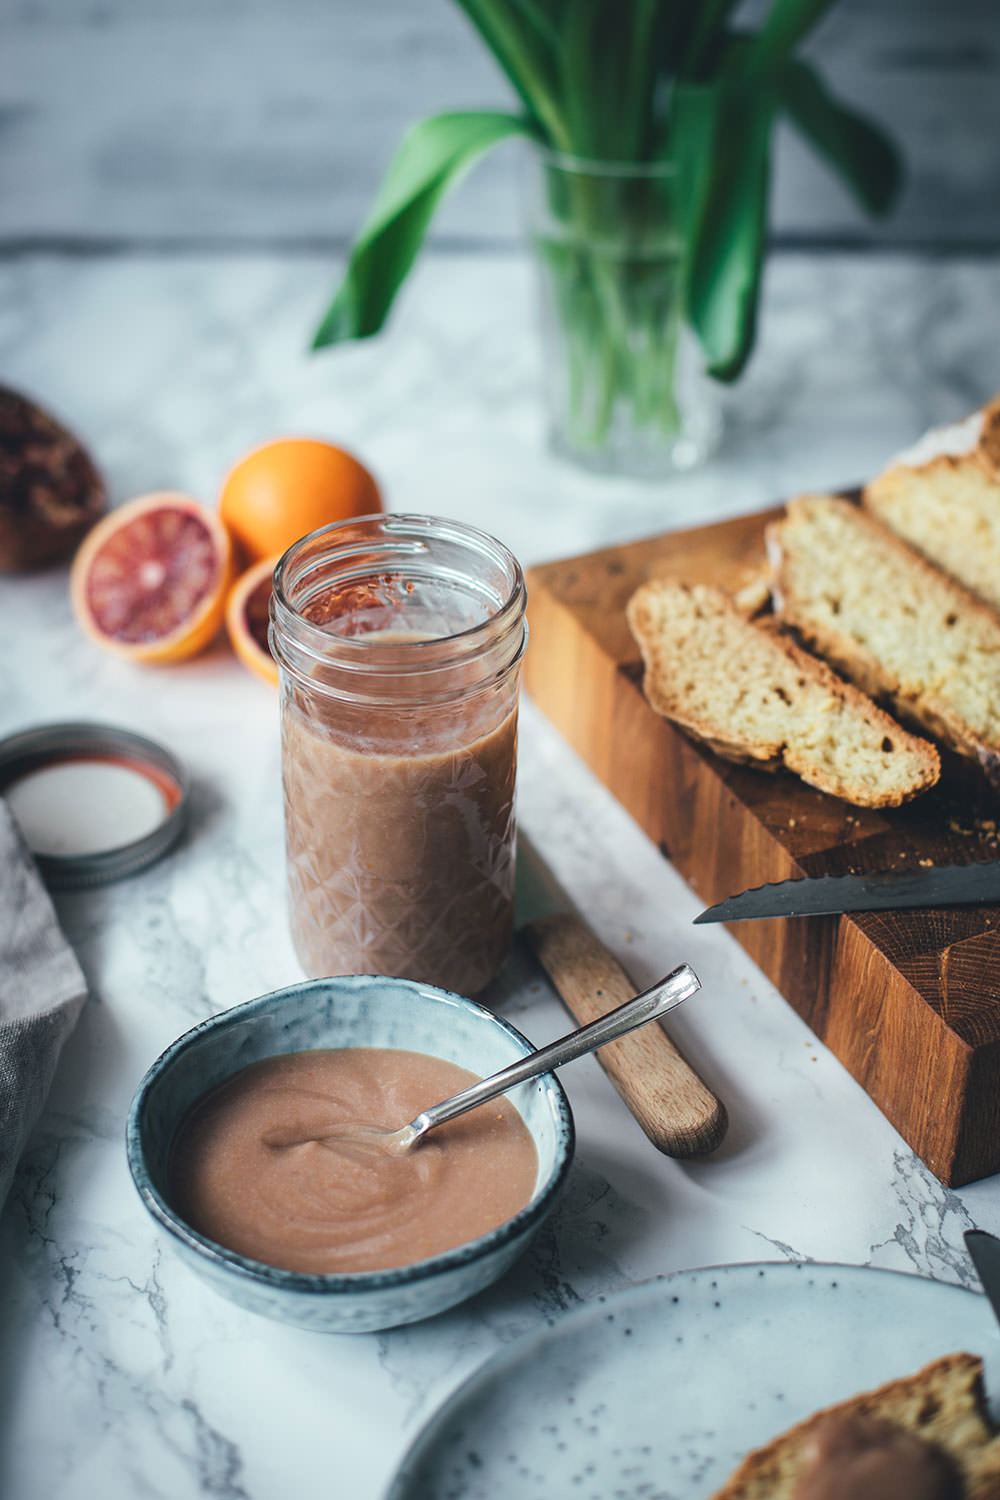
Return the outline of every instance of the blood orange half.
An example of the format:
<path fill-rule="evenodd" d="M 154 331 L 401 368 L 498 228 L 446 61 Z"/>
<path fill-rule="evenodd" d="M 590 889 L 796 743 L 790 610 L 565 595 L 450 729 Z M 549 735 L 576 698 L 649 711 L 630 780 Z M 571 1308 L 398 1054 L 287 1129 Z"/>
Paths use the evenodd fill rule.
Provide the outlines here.
<path fill-rule="evenodd" d="M 167 663 L 191 657 L 209 644 L 222 624 L 232 565 L 232 543 L 220 517 L 184 494 L 161 492 L 139 497 L 114 509 L 88 534 L 75 555 L 70 574 L 70 596 L 78 620 L 88 635 L 103 647 L 138 662 Z"/>
<path fill-rule="evenodd" d="M 278 669 L 269 649 L 267 635 L 273 572 L 281 553 L 257 562 L 244 572 L 231 587 L 226 604 L 225 616 L 227 632 L 234 650 L 243 663 L 260 676 L 274 685 L 278 684 Z"/>

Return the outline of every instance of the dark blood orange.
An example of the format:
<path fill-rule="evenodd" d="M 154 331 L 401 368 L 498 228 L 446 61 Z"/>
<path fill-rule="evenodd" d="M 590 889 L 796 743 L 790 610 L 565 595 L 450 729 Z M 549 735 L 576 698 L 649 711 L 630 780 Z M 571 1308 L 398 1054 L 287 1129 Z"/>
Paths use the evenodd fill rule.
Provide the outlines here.
<path fill-rule="evenodd" d="M 207 646 L 221 627 L 232 570 L 232 543 L 222 520 L 190 497 L 169 491 L 142 496 L 114 509 L 89 532 L 73 559 L 69 585 L 74 610 L 85 631 L 100 645 L 135 661 L 165 663 L 188 658 Z"/>
<path fill-rule="evenodd" d="M 277 667 L 268 647 L 267 635 L 273 572 L 279 558 L 280 554 L 258 561 L 239 577 L 230 590 L 226 606 L 226 627 L 233 649 L 244 664 L 274 685 L 278 682 Z"/>

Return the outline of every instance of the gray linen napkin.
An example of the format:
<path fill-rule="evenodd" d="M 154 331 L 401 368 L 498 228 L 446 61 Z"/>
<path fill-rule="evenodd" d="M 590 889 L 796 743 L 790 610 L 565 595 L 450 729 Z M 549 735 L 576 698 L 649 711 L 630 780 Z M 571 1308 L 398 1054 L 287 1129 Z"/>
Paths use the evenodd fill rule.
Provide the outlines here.
<path fill-rule="evenodd" d="M 6 1198 L 20 1156 L 45 1103 L 62 1046 L 75 1024 L 86 997 L 86 982 L 76 957 L 61 932 L 53 905 L 6 804 L 0 797 L 0 1210 Z"/>

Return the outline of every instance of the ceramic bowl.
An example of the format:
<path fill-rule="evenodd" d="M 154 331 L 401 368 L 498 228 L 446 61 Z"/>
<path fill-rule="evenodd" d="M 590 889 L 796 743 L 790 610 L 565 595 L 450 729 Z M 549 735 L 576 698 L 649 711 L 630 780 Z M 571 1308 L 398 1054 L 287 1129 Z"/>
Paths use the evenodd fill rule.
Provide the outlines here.
<path fill-rule="evenodd" d="M 539 1165 L 533 1196 L 525 1208 L 498 1228 L 451 1250 L 406 1266 L 373 1272 L 314 1274 L 273 1268 L 222 1247 L 193 1230 L 172 1207 L 168 1192 L 168 1158 L 175 1132 L 188 1110 L 203 1094 L 239 1070 L 266 1057 L 314 1048 L 369 1047 L 399 1048 L 435 1055 L 483 1076 L 498 1071 L 534 1049 L 514 1027 L 474 1001 L 422 983 L 372 976 L 347 976 L 314 980 L 284 988 L 213 1016 L 176 1040 L 149 1069 L 133 1100 L 126 1128 L 129 1169 L 145 1206 L 189 1265 L 218 1292 L 247 1310 L 321 1332 L 366 1332 L 420 1320 L 457 1304 L 496 1280 L 519 1256 L 552 1209 L 566 1177 L 574 1151 L 574 1128 L 568 1100 L 551 1073 L 519 1085 L 509 1093 L 534 1139 Z"/>

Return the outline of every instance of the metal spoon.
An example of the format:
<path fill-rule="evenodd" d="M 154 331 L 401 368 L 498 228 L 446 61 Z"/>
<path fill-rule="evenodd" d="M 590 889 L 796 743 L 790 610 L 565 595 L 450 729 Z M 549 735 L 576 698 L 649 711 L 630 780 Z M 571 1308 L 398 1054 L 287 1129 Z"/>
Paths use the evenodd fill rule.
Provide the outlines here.
<path fill-rule="evenodd" d="M 272 1146 L 303 1144 L 306 1140 L 327 1143 L 346 1141 L 375 1145 L 391 1155 L 403 1155 L 413 1148 L 429 1130 L 473 1109 L 526 1080 L 559 1067 L 614 1040 L 632 1030 L 665 1015 L 700 988 L 700 981 L 686 963 L 634 998 L 583 1027 L 573 1031 L 493 1075 L 474 1084 L 418 1114 L 412 1121 L 393 1131 L 349 1121 L 323 1129 L 322 1135 L 304 1137 L 273 1130 L 266 1140 Z"/>

